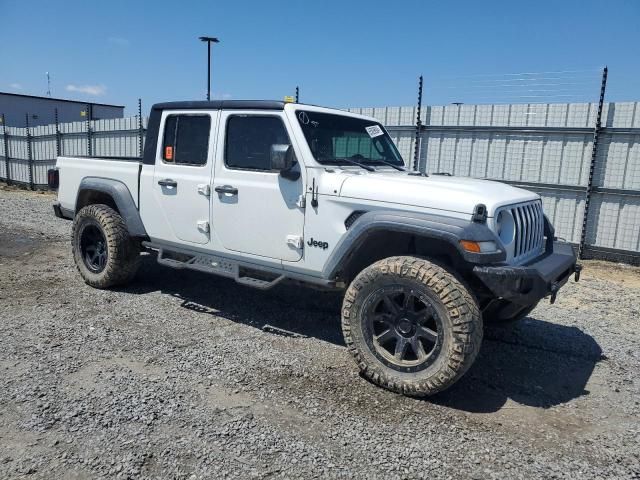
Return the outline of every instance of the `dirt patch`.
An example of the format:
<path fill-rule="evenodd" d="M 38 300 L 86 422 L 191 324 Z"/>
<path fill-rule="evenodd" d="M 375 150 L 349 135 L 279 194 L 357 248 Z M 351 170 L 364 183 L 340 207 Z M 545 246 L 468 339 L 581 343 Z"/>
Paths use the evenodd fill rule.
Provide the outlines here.
<path fill-rule="evenodd" d="M 12 234 L 7 231 L 0 231 L 0 257 L 16 257 L 22 255 L 27 255 L 35 250 L 42 243 L 39 239 L 31 237 L 26 234 Z"/>
<path fill-rule="evenodd" d="M 640 289 L 640 267 L 625 264 L 603 261 L 592 260 L 583 262 L 584 268 L 582 274 L 586 278 L 608 281 L 621 284 L 628 288 L 636 289 Z"/>

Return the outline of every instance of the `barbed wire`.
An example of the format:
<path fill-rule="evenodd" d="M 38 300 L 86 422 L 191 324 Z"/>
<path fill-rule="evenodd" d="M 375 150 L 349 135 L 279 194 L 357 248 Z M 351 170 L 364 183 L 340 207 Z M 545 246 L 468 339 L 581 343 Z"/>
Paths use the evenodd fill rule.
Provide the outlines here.
<path fill-rule="evenodd" d="M 464 103 L 525 103 L 590 102 L 597 101 L 602 70 L 598 68 L 531 72 L 474 74 L 462 76 L 427 76 L 425 80 L 425 91 L 428 102 L 433 104 Z"/>

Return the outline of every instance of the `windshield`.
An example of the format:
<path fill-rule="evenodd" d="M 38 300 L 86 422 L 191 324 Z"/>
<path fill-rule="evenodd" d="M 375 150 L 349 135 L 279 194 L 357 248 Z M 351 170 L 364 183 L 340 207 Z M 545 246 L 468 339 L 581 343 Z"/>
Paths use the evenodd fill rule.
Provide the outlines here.
<path fill-rule="evenodd" d="M 367 165 L 383 165 L 387 163 L 401 167 L 405 164 L 392 140 L 379 123 L 347 116 L 309 111 L 297 110 L 296 115 L 315 160 L 323 164 L 344 165 L 356 162 Z"/>

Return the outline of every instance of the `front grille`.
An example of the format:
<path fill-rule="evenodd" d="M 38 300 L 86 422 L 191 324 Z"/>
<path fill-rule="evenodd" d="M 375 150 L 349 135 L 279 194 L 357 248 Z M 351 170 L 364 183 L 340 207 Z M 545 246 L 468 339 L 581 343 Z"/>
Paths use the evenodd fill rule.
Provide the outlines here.
<path fill-rule="evenodd" d="M 544 243 L 544 222 L 543 211 L 541 201 L 538 200 L 533 202 L 513 206 L 508 208 L 513 216 L 515 224 L 514 246 L 513 257 L 515 261 L 522 260 L 542 250 Z"/>

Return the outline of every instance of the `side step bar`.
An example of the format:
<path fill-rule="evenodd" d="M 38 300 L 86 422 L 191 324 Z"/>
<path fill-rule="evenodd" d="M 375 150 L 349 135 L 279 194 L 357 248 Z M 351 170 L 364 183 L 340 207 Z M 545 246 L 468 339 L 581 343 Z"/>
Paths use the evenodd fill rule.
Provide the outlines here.
<path fill-rule="evenodd" d="M 181 269 L 185 268 L 223 276 L 234 279 L 237 283 L 264 290 L 274 287 L 283 280 L 285 276 L 272 273 L 243 267 L 238 263 L 217 256 L 204 254 L 188 254 L 156 247 L 157 249 L 157 259 L 158 263 L 172 268 Z"/>

